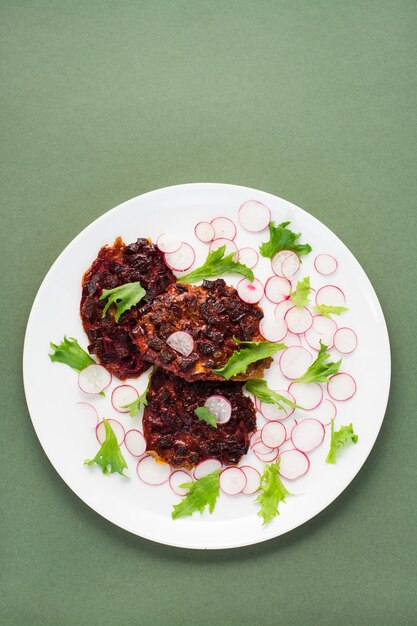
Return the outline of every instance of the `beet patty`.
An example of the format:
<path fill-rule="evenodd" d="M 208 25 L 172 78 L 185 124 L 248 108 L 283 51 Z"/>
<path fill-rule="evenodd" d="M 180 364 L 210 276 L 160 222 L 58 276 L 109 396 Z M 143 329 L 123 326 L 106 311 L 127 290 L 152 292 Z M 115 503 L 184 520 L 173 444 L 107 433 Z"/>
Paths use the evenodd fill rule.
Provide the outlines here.
<path fill-rule="evenodd" d="M 224 381 L 223 377 L 212 372 L 212 369 L 223 367 L 237 348 L 232 336 L 244 341 L 264 341 L 259 329 L 259 323 L 263 316 L 262 309 L 255 305 L 245 303 L 240 299 L 236 290 L 228 285 L 221 278 L 213 281 L 206 281 L 200 286 L 178 283 L 169 287 L 166 293 L 158 296 L 142 310 L 140 321 L 132 331 L 132 337 L 144 359 L 191 382 L 198 380 L 215 380 Z M 194 340 L 194 348 L 190 356 L 183 356 L 167 344 L 167 339 L 176 331 L 188 332 Z M 240 374 L 234 380 L 246 380 L 250 378 L 261 378 L 265 368 L 270 366 L 271 359 L 267 358 L 250 365 L 245 374 Z"/>
<path fill-rule="evenodd" d="M 248 449 L 250 436 L 256 427 L 256 417 L 254 405 L 250 399 L 243 394 L 242 389 L 243 383 L 231 382 L 219 384 L 215 382 L 199 382 L 189 383 L 158 368 L 152 376 L 143 419 L 143 430 L 147 445 L 147 450 L 153 453 L 162 460 L 177 468 L 181 467 L 189 469 L 205 459 L 216 458 L 224 465 L 237 464 Z M 228 422 L 215 428 L 197 418 L 193 410 L 202 406 L 210 395 L 221 395 L 228 399 L 232 406 L 232 415 Z"/>
<path fill-rule="evenodd" d="M 97 257 L 83 276 L 80 312 L 83 326 L 90 342 L 88 349 L 91 354 L 95 354 L 102 365 L 120 379 L 139 376 L 149 367 L 149 363 L 143 359 L 138 349 L 132 341 L 129 332 L 137 323 L 139 313 L 143 306 L 150 303 L 156 296 L 165 291 L 170 284 L 175 282 L 175 277 L 171 270 L 167 267 L 159 250 L 146 239 L 142 238 L 126 246 L 119 236 L 112 246 L 103 246 Z M 114 317 L 114 304 L 110 307 L 104 319 L 102 313 L 107 301 L 98 299 L 104 289 L 112 289 L 123 284 L 138 281 L 146 291 L 146 295 L 137 306 L 122 314 L 117 324 Z"/>

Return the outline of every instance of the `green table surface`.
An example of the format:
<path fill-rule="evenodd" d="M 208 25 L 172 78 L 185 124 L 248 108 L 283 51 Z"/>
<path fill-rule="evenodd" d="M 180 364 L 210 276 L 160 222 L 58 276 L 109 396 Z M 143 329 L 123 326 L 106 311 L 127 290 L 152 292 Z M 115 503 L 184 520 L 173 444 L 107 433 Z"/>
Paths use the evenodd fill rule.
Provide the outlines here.
<path fill-rule="evenodd" d="M 222 625 L 404 626 L 417 624 L 416 565 L 416 268 L 415 247 L 417 218 L 416 99 L 417 6 L 414 0 L 168 1 L 3 0 L 0 4 L 1 122 L 1 310 L 1 463 L 0 624 L 5 625 Z M 91 221 L 120 202 L 153 189 L 182 182 L 227 182 L 259 188 L 288 199 L 322 220 L 350 247 L 375 286 L 387 319 L 393 355 L 392 391 L 384 423 L 373 452 L 355 481 L 328 509 L 295 531 L 263 544 L 227 551 L 195 552 L 154 544 L 125 532 L 98 516 L 76 497 L 53 470 L 36 437 L 25 404 L 21 368 L 23 338 L 30 308 L 41 280 L 61 250 Z"/>

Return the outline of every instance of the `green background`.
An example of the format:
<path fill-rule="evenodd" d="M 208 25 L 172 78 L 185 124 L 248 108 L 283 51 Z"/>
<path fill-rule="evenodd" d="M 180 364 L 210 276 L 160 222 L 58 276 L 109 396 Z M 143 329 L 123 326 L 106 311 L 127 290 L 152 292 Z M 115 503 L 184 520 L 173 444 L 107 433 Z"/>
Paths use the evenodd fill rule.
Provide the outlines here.
<path fill-rule="evenodd" d="M 417 625 L 416 574 L 416 468 L 415 289 L 417 90 L 416 78 L 417 4 L 413 1 L 330 0 L 246 1 L 119 1 L 4 0 L 0 2 L 1 123 L 2 313 L 1 338 L 1 574 L 0 623 L 5 625 L 80 626 L 86 624 L 201 625 Z M 381 434 L 367 463 L 348 489 L 326 510 L 299 529 L 261 545 L 223 552 L 194 552 L 157 545 L 128 534 L 95 514 L 70 491 L 51 467 L 36 438 L 26 409 L 21 378 L 21 354 L 27 316 L 40 282 L 57 255 L 85 225 L 124 200 L 150 190 L 179 183 L 206 181 L 228 182 L 259 188 L 283 197 L 308 210 L 337 233 L 360 261 L 378 292 L 389 326 L 393 357 L 392 393 Z"/>

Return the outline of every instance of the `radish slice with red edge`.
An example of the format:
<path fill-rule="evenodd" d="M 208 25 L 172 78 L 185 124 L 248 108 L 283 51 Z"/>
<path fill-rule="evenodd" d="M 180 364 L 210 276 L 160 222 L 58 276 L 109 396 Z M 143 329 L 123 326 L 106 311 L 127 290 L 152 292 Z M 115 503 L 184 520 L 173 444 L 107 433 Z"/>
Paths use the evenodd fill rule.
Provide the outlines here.
<path fill-rule="evenodd" d="M 329 348 L 333 347 L 334 340 L 334 336 L 337 330 L 337 324 L 333 319 L 318 315 L 313 317 L 313 322 L 312 327 L 305 332 L 305 339 L 310 347 L 318 351 L 320 348 L 320 341 Z"/>
<path fill-rule="evenodd" d="M 246 247 L 239 250 L 238 255 L 238 261 L 243 264 L 252 269 L 256 266 L 259 260 L 259 256 L 257 251 L 250 247 Z"/>
<path fill-rule="evenodd" d="M 302 376 L 311 364 L 313 360 L 312 356 L 305 347 L 292 346 L 282 352 L 279 363 L 282 374 L 286 377 L 293 380 Z"/>
<path fill-rule="evenodd" d="M 308 418 L 316 419 L 321 422 L 325 427 L 331 424 L 332 420 L 336 417 L 337 411 L 335 404 L 330 400 L 326 398 L 321 403 L 316 409 L 311 410 L 308 414 Z"/>
<path fill-rule="evenodd" d="M 323 395 L 322 387 L 317 383 L 304 383 L 292 383 L 289 387 L 289 391 L 295 399 L 296 404 L 300 406 L 305 410 L 309 411 L 318 407 L 322 401 Z"/>
<path fill-rule="evenodd" d="M 231 239 L 223 238 L 218 238 L 213 240 L 210 244 L 209 248 L 210 252 L 217 250 L 223 246 L 225 246 L 224 256 L 234 253 L 233 260 L 237 260 L 238 256 L 238 250 L 236 244 Z"/>
<path fill-rule="evenodd" d="M 260 301 L 264 294 L 264 288 L 261 282 L 256 278 L 251 282 L 246 278 L 241 279 L 237 286 L 237 291 L 240 298 L 246 303 L 251 304 L 255 304 Z"/>
<path fill-rule="evenodd" d="M 98 413 L 94 406 L 89 403 L 83 402 L 77 402 L 77 406 L 79 407 L 79 412 L 81 415 L 84 422 L 91 428 L 96 428 L 96 427 L 100 420 Z"/>
<path fill-rule="evenodd" d="M 279 342 L 286 336 L 288 329 L 287 325 L 284 319 L 279 320 L 268 318 L 270 317 L 265 317 L 260 320 L 259 326 L 259 330 L 261 334 L 267 341 L 274 342 Z"/>
<path fill-rule="evenodd" d="M 310 466 L 310 462 L 306 454 L 301 451 L 296 449 L 286 450 L 280 454 L 280 459 L 279 474 L 284 478 L 290 480 L 294 480 L 304 475 L 308 472 Z"/>
<path fill-rule="evenodd" d="M 125 430 L 123 426 L 119 421 L 112 419 L 105 419 L 111 427 L 116 437 L 119 447 L 124 442 L 125 436 Z M 106 439 L 106 435 L 104 421 L 100 421 L 97 425 L 95 431 L 96 437 L 99 443 L 102 445 Z"/>
<path fill-rule="evenodd" d="M 340 327 L 336 332 L 334 336 L 334 346 L 339 353 L 346 354 L 350 354 L 356 349 L 357 345 L 357 336 L 355 332 L 350 328 L 346 327 Z"/>
<path fill-rule="evenodd" d="M 338 267 L 338 263 L 336 259 L 331 255 L 327 254 L 321 254 L 316 257 L 314 262 L 314 266 L 317 272 L 323 275 L 329 275 L 335 272 Z"/>
<path fill-rule="evenodd" d="M 242 204 L 239 209 L 238 218 L 240 223 L 244 229 L 253 232 L 259 232 L 267 228 L 271 220 L 271 210 L 264 204 L 255 200 L 251 200 Z"/>
<path fill-rule="evenodd" d="M 325 304 L 329 306 L 344 306 L 346 302 L 345 294 L 343 292 L 340 288 L 334 285 L 326 285 L 318 290 L 316 294 L 316 305 Z"/>
<path fill-rule="evenodd" d="M 227 467 L 220 473 L 219 480 L 220 487 L 223 492 L 228 495 L 232 496 L 237 495 L 242 492 L 246 485 L 247 481 L 245 473 L 241 469 L 237 467 Z"/>
<path fill-rule="evenodd" d="M 288 310 L 285 316 L 285 321 L 287 325 L 289 331 L 295 334 L 302 334 L 306 332 L 312 326 L 313 322 L 313 317 L 310 311 L 305 307 L 301 309 L 295 306 Z"/>
<path fill-rule="evenodd" d="M 298 347 L 302 346 L 301 340 L 301 336 L 290 332 L 288 332 L 282 340 L 283 343 L 288 347 L 296 346 Z"/>
<path fill-rule="evenodd" d="M 356 390 L 356 383 L 352 376 L 343 372 L 341 372 L 332 376 L 327 384 L 327 389 L 328 393 L 333 400 L 340 401 L 346 401 L 350 399 L 355 394 Z"/>
<path fill-rule="evenodd" d="M 180 248 L 174 252 L 166 253 L 165 252 L 164 257 L 165 261 L 169 268 L 175 271 L 183 272 L 191 268 L 195 260 L 195 253 L 193 248 L 186 242 L 182 242 Z"/>
<path fill-rule="evenodd" d="M 261 432 L 260 430 L 256 430 L 251 436 L 249 442 L 249 448 L 253 448 L 253 446 L 257 443 L 261 441 Z"/>
<path fill-rule="evenodd" d="M 245 474 L 246 480 L 246 484 L 242 492 L 245 495 L 251 495 L 258 491 L 260 484 L 261 476 L 258 470 L 251 466 L 245 465 L 247 466 L 240 466 L 240 470 Z"/>
<path fill-rule="evenodd" d="M 208 243 L 213 240 L 215 236 L 215 232 L 213 227 L 211 223 L 207 222 L 199 222 L 195 227 L 194 231 L 197 238 L 204 243 Z"/>
<path fill-rule="evenodd" d="M 237 232 L 236 227 L 233 221 L 228 218 L 224 217 L 218 217 L 211 220 L 211 225 L 213 228 L 215 233 L 214 238 L 224 238 L 234 240 Z"/>
<path fill-rule="evenodd" d="M 186 357 L 190 355 L 193 351 L 194 347 L 194 341 L 192 337 L 189 333 L 182 331 L 176 331 L 169 336 L 166 342 L 172 349 Z"/>
<path fill-rule="evenodd" d="M 267 281 L 265 285 L 265 295 L 267 299 L 271 302 L 276 304 L 281 302 L 285 300 L 290 296 L 291 290 L 291 282 L 287 279 L 282 277 L 276 276 L 271 276 Z"/>
<path fill-rule="evenodd" d="M 182 470 L 176 470 L 170 474 L 169 480 L 169 484 L 172 490 L 176 495 L 183 496 L 187 494 L 188 490 L 185 488 L 180 487 L 180 485 L 192 482 L 192 478 L 186 471 Z"/>
<path fill-rule="evenodd" d="M 159 250 L 164 253 L 169 253 L 176 252 L 182 246 L 182 242 L 174 239 L 167 234 L 163 233 L 157 238 L 156 245 Z"/>
<path fill-rule="evenodd" d="M 325 431 L 323 424 L 316 419 L 306 418 L 299 422 L 292 430 L 291 435 L 291 439 L 296 449 L 300 450 L 302 452 L 306 453 L 310 452 L 319 446 L 323 442 Z"/>
<path fill-rule="evenodd" d="M 282 271 L 282 265 L 285 259 L 293 254 L 291 250 L 282 250 L 275 254 L 271 261 L 271 267 L 274 273 L 275 274 L 280 277 L 284 277 Z"/>
<path fill-rule="evenodd" d="M 132 456 L 139 457 L 143 455 L 146 452 L 147 444 L 143 434 L 140 430 L 136 429 L 131 429 L 126 432 L 124 442 L 127 449 Z"/>
<path fill-rule="evenodd" d="M 294 427 L 301 421 L 299 418 L 291 417 L 286 420 L 285 421 L 285 425 L 287 433 L 287 437 L 286 442 L 291 441 L 291 433 Z M 291 444 L 292 446 L 292 441 Z"/>
<path fill-rule="evenodd" d="M 300 265 L 300 260 L 297 254 L 293 252 L 290 252 L 283 261 L 281 268 L 282 276 L 288 279 L 292 278 L 296 274 L 299 269 Z"/>
<path fill-rule="evenodd" d="M 136 389 L 133 386 L 125 384 L 127 385 L 120 385 L 113 390 L 111 397 L 111 404 L 115 410 L 121 413 L 128 413 L 130 409 L 125 407 L 138 399 L 139 395 Z"/>
<path fill-rule="evenodd" d="M 136 469 L 138 477 L 144 483 L 155 486 L 161 485 L 168 481 L 171 473 L 170 465 L 156 462 L 152 455 L 147 455 L 138 461 L 137 467 Z"/>
<path fill-rule="evenodd" d="M 267 447 L 272 448 L 277 448 L 283 444 L 287 437 L 286 427 L 283 425 L 281 421 L 268 421 L 263 427 L 261 431 L 261 440 Z"/>
<path fill-rule="evenodd" d="M 220 469 L 221 469 L 222 465 L 220 461 L 216 459 L 206 459 L 198 464 L 195 468 L 193 474 L 194 478 L 197 480 Z"/>
<path fill-rule="evenodd" d="M 85 368 L 79 373 L 78 380 L 78 385 L 83 392 L 89 394 L 99 394 L 111 384 L 112 376 L 103 366 L 96 364 L 91 364 Z"/>
<path fill-rule="evenodd" d="M 278 456 L 279 450 L 278 448 L 271 449 L 266 447 L 261 441 L 254 445 L 252 449 L 256 457 L 260 460 L 265 463 L 269 463 L 275 461 Z"/>
<path fill-rule="evenodd" d="M 232 406 L 229 400 L 223 396 L 219 395 L 212 395 L 206 399 L 204 406 L 213 414 L 216 420 L 217 424 L 223 424 L 227 423 L 230 419 L 232 414 Z"/>
<path fill-rule="evenodd" d="M 289 299 L 288 300 L 284 300 L 276 305 L 274 312 L 274 317 L 278 320 L 285 319 L 285 316 L 289 309 L 293 308 L 294 306 L 293 302 Z"/>

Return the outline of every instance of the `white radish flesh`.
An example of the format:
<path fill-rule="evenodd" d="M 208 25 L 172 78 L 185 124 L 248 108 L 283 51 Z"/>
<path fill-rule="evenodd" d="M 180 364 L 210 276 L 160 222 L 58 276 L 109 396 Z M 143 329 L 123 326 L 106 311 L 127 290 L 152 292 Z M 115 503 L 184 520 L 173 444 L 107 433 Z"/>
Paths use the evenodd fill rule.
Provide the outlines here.
<path fill-rule="evenodd" d="M 261 476 L 257 469 L 251 466 L 240 466 L 241 471 L 245 474 L 246 480 L 246 484 L 242 492 L 243 494 L 247 495 L 251 495 L 258 491 L 260 484 Z"/>
<path fill-rule="evenodd" d="M 238 250 L 236 244 L 231 239 L 223 238 L 217 238 L 212 241 L 209 248 L 210 252 L 217 250 L 223 246 L 225 246 L 224 257 L 234 252 L 233 260 L 237 260 L 238 256 Z"/>
<path fill-rule="evenodd" d="M 295 448 L 303 452 L 307 453 L 315 449 L 323 442 L 325 431 L 323 424 L 317 420 L 308 418 L 302 420 L 292 429 L 291 438 Z"/>
<path fill-rule="evenodd" d="M 259 256 L 257 251 L 250 247 L 246 247 L 239 250 L 238 255 L 238 261 L 243 264 L 252 269 L 256 266 L 259 260 Z"/>
<path fill-rule="evenodd" d="M 304 475 L 308 472 L 310 466 L 310 462 L 307 456 L 302 451 L 295 449 L 287 450 L 280 454 L 280 461 L 279 472 L 282 477 L 289 480 L 294 480 Z"/>
<path fill-rule="evenodd" d="M 115 410 L 121 413 L 128 413 L 130 409 L 125 407 L 138 399 L 139 395 L 137 391 L 133 386 L 129 385 L 120 385 L 114 389 L 111 396 L 111 404 Z"/>
<path fill-rule="evenodd" d="M 199 222 L 195 227 L 194 231 L 197 238 L 204 243 L 209 243 L 214 239 L 215 235 L 214 229 L 211 223 L 207 222 Z"/>
<path fill-rule="evenodd" d="M 238 215 L 239 221 L 243 228 L 251 232 L 259 232 L 267 228 L 271 219 L 271 213 L 269 208 L 264 204 L 258 201 L 250 200 L 240 206 Z"/>
<path fill-rule="evenodd" d="M 232 240 L 236 237 L 236 227 L 233 221 L 228 218 L 224 217 L 220 217 L 212 219 L 211 223 L 214 230 L 214 238 L 224 238 Z"/>
<path fill-rule="evenodd" d="M 305 410 L 309 411 L 319 406 L 323 397 L 323 391 L 321 386 L 317 383 L 292 383 L 289 388 L 289 391 L 295 399 L 297 405 L 301 406 Z"/>
<path fill-rule="evenodd" d="M 182 470 L 177 470 L 172 472 L 169 478 L 169 484 L 173 492 L 178 495 L 181 496 L 187 495 L 188 491 L 186 488 L 180 487 L 180 485 L 192 482 L 192 478 L 186 471 Z"/>
<path fill-rule="evenodd" d="M 313 323 L 311 328 L 306 331 L 305 336 L 306 340 L 310 347 L 318 351 L 320 348 L 320 341 L 329 348 L 333 347 L 334 340 L 334 336 L 337 330 L 337 324 L 333 319 L 318 315 L 313 317 Z"/>
<path fill-rule="evenodd" d="M 136 429 L 131 429 L 126 432 L 124 442 L 127 449 L 131 455 L 137 457 L 142 456 L 146 452 L 147 444 L 143 434 L 140 430 Z"/>
<path fill-rule="evenodd" d="M 311 364 L 313 360 L 311 355 L 304 347 L 292 346 L 282 352 L 279 363 L 282 374 L 287 378 L 293 380 L 302 376 Z"/>
<path fill-rule="evenodd" d="M 116 437 L 119 447 L 123 443 L 125 436 L 125 430 L 122 424 L 116 420 L 112 419 L 105 419 L 111 427 Z M 106 433 L 105 428 L 104 421 L 102 421 L 97 424 L 95 432 L 96 433 L 96 437 L 99 443 L 103 444 L 106 438 Z"/>
<path fill-rule="evenodd" d="M 291 441 L 291 433 L 294 427 L 298 424 L 300 420 L 298 417 L 296 418 L 292 416 L 287 419 L 284 423 L 286 428 L 287 433 L 287 437 L 286 442 Z"/>
<path fill-rule="evenodd" d="M 229 400 L 223 396 L 219 395 L 213 395 L 208 398 L 205 402 L 205 406 L 215 417 L 217 424 L 223 424 L 227 423 L 230 419 L 232 414 L 232 406 Z"/>
<path fill-rule="evenodd" d="M 256 430 L 251 436 L 249 442 L 249 448 L 253 448 L 253 446 L 257 443 L 261 441 L 261 432 L 260 430 Z"/>
<path fill-rule="evenodd" d="M 275 254 L 271 261 L 271 266 L 274 273 L 275 274 L 280 277 L 284 277 L 282 271 L 282 265 L 285 259 L 293 254 L 290 250 L 282 250 Z"/>
<path fill-rule="evenodd" d="M 305 306 L 301 309 L 294 306 L 288 310 L 285 316 L 285 320 L 287 324 L 289 331 L 295 334 L 302 334 L 308 330 L 312 326 L 313 322 L 313 317 L 309 310 Z"/>
<path fill-rule="evenodd" d="M 261 334 L 268 341 L 275 342 L 279 342 L 286 336 L 288 329 L 287 325 L 284 319 L 278 320 L 269 317 L 265 317 L 260 320 L 259 326 L 259 330 Z"/>
<path fill-rule="evenodd" d="M 156 486 L 161 485 L 168 481 L 171 473 L 170 467 L 168 464 L 156 462 L 152 455 L 148 455 L 139 460 L 136 470 L 138 476 L 141 481 L 147 484 Z"/>
<path fill-rule="evenodd" d="M 77 402 L 78 410 L 83 420 L 89 428 L 96 428 L 99 421 L 99 416 L 97 411 L 94 406 L 88 403 L 84 402 Z"/>
<path fill-rule="evenodd" d="M 201 478 L 218 470 L 221 469 L 222 466 L 219 460 L 215 459 L 206 459 L 197 465 L 194 470 L 193 475 L 196 480 Z"/>
<path fill-rule="evenodd" d="M 283 277 L 290 279 L 296 274 L 299 269 L 300 265 L 300 260 L 297 254 L 292 251 L 284 260 L 282 263 L 281 269 Z"/>
<path fill-rule="evenodd" d="M 265 285 L 265 295 L 269 301 L 276 304 L 281 302 L 285 300 L 290 296 L 291 290 L 291 282 L 287 279 L 282 277 L 276 276 L 271 276 L 267 281 Z"/>
<path fill-rule="evenodd" d="M 269 463 L 274 461 L 277 457 L 279 452 L 278 448 L 271 449 L 266 446 L 261 441 L 254 445 L 252 449 L 254 453 L 257 458 L 265 463 Z"/>
<path fill-rule="evenodd" d="M 321 422 L 325 427 L 331 424 L 332 420 L 336 417 L 337 411 L 335 404 L 330 400 L 326 398 L 321 403 L 316 409 L 311 410 L 308 414 L 308 418 L 316 419 Z"/>
<path fill-rule="evenodd" d="M 334 336 L 334 346 L 340 353 L 345 354 L 349 354 L 353 352 L 357 346 L 357 336 L 355 332 L 350 328 L 346 327 L 340 327 L 336 332 Z"/>
<path fill-rule="evenodd" d="M 245 303 L 254 304 L 259 302 L 263 296 L 264 292 L 264 288 L 261 282 L 256 278 L 251 282 L 245 278 L 238 282 L 237 291 L 239 296 Z"/>
<path fill-rule="evenodd" d="M 337 261 L 333 256 L 326 254 L 321 254 L 316 257 L 314 262 L 314 266 L 317 272 L 323 275 L 329 275 L 333 273 L 337 270 L 338 265 Z"/>
<path fill-rule="evenodd" d="M 274 317 L 278 320 L 285 319 L 285 315 L 290 309 L 294 307 L 294 306 L 293 302 L 289 299 L 288 300 L 284 300 L 276 305 L 274 312 Z"/>
<path fill-rule="evenodd" d="M 174 252 L 164 254 L 164 258 L 166 263 L 170 269 L 180 272 L 190 269 L 193 264 L 195 260 L 195 253 L 193 248 L 186 242 L 182 242 L 180 248 Z"/>
<path fill-rule="evenodd" d="M 287 437 L 286 427 L 279 421 L 268 421 L 263 427 L 261 431 L 261 440 L 264 444 L 270 448 L 277 448 L 283 444 Z"/>
<path fill-rule="evenodd" d="M 288 332 L 282 340 L 283 343 L 288 347 L 296 346 L 298 347 L 302 345 L 301 340 L 301 336 L 299 335 Z"/>
<path fill-rule="evenodd" d="M 316 305 L 324 304 L 330 306 L 344 306 L 346 302 L 345 296 L 342 290 L 338 287 L 334 285 L 326 285 L 318 290 L 316 296 Z"/>
<path fill-rule="evenodd" d="M 244 472 L 240 468 L 236 467 L 229 467 L 224 469 L 221 473 L 219 477 L 219 481 L 220 487 L 223 492 L 228 495 L 236 495 L 242 492 L 246 485 L 247 480 Z"/>
<path fill-rule="evenodd" d="M 89 394 L 99 394 L 110 385 L 112 378 L 111 374 L 102 366 L 97 364 L 91 364 L 80 372 L 78 378 L 78 385 L 83 392 Z"/>
<path fill-rule="evenodd" d="M 329 381 L 327 385 L 327 391 L 331 398 L 337 401 L 345 401 L 350 399 L 355 394 L 356 390 L 356 385 L 355 381 L 352 376 L 346 373 L 342 372 L 332 376 Z"/>
<path fill-rule="evenodd" d="M 168 253 L 175 252 L 181 247 L 182 242 L 174 239 L 167 234 L 163 233 L 157 238 L 156 245 L 159 250 L 164 253 Z"/>
<path fill-rule="evenodd" d="M 172 349 L 186 357 L 190 355 L 193 351 L 194 347 L 194 341 L 192 337 L 189 333 L 182 331 L 176 331 L 169 336 L 166 342 Z"/>
<path fill-rule="evenodd" d="M 283 410 L 275 404 L 271 404 L 262 402 L 260 406 L 260 411 L 264 417 L 268 420 L 283 420 L 287 418 L 293 414 L 295 409 L 286 404 L 282 401 Z M 285 390 L 280 390 L 276 392 L 288 399 L 295 404 L 295 399 L 289 391 Z"/>

